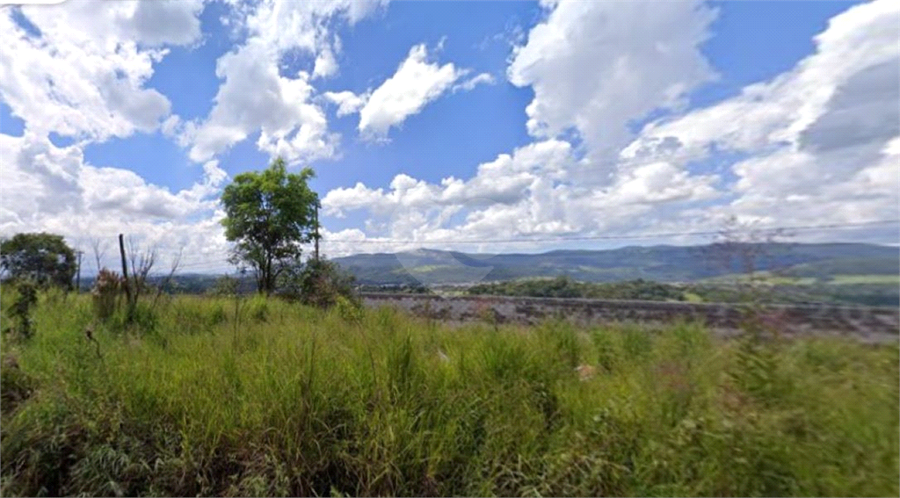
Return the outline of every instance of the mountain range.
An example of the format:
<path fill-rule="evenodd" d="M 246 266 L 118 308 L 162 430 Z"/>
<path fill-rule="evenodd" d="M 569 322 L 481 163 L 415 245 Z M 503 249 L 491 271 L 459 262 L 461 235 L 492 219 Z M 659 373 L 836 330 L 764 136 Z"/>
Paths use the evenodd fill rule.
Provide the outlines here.
<path fill-rule="evenodd" d="M 690 246 L 632 246 L 606 250 L 558 250 L 537 254 L 478 254 L 432 249 L 393 253 L 358 254 L 333 260 L 355 275 L 359 283 L 371 285 L 404 284 L 446 285 L 528 278 L 567 276 L 576 280 L 591 282 L 606 282 L 641 279 L 663 282 L 695 282 L 733 274 L 746 273 L 748 268 L 784 276 L 826 279 L 841 275 L 900 275 L 900 254 L 897 247 L 856 243 L 763 243 L 749 244 Z"/>

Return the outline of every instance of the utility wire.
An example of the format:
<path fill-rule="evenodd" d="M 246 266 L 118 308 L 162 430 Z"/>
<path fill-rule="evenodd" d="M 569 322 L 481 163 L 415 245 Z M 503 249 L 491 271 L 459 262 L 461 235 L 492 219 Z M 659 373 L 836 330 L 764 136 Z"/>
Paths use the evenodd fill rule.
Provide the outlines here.
<path fill-rule="evenodd" d="M 875 220 L 863 222 L 831 224 L 786 226 L 765 228 L 742 228 L 730 230 L 685 231 L 675 232 L 665 232 L 631 235 L 615 235 L 538 237 L 526 238 L 491 239 L 418 240 L 410 239 L 364 239 L 342 240 L 328 240 L 323 237 L 323 241 L 338 244 L 422 245 L 427 244 L 446 244 L 450 245 L 471 244 L 520 243 L 583 241 L 604 240 L 637 240 L 672 237 L 711 236 L 732 233 L 760 232 L 767 233 L 782 231 L 809 231 L 843 229 L 895 224 L 900 224 L 900 218 L 891 220 Z M 226 260 L 214 261 L 208 259 L 198 258 L 185 261 L 183 258 L 176 271 L 189 270 L 196 272 L 219 270 L 234 266 Z M 164 275 L 169 272 L 161 269 L 160 273 Z"/>
<path fill-rule="evenodd" d="M 720 235 L 728 233 L 756 232 L 801 231 L 853 228 L 859 227 L 892 224 L 900 224 L 900 219 L 892 220 L 876 220 L 864 222 L 836 224 L 786 226 L 765 228 L 725 229 L 710 231 L 667 232 L 632 235 L 604 235 L 567 237 L 563 236 L 540 238 L 479 239 L 437 239 L 415 240 L 385 239 L 355 239 L 333 240 L 330 242 L 341 243 L 378 244 L 390 245 L 395 244 L 476 244 L 507 243 L 538 242 L 556 242 L 602 240 L 634 240 L 686 236 L 703 236 Z"/>

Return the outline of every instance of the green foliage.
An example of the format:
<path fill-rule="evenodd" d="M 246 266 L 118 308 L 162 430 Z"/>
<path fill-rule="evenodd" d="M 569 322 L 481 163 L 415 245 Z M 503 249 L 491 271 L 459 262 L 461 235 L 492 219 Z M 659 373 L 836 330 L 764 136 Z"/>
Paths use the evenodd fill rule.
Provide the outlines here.
<path fill-rule="evenodd" d="M 659 283 L 640 279 L 613 283 L 595 283 L 579 282 L 567 277 L 557 277 L 550 279 L 533 279 L 479 284 L 471 287 L 466 292 L 471 295 L 490 295 L 569 298 L 668 300 L 680 301 L 685 300 L 684 291 L 675 285 Z"/>
<path fill-rule="evenodd" d="M 217 278 L 212 286 L 207 291 L 208 295 L 221 297 L 232 296 L 238 293 L 240 281 L 236 278 L 228 275 L 224 275 Z"/>
<path fill-rule="evenodd" d="M 146 335 L 153 336 L 157 334 L 160 321 L 160 314 L 151 304 L 142 301 L 135 303 L 134 307 L 119 307 L 115 309 L 114 313 L 110 316 L 104 322 L 108 331 L 117 334 L 127 334 Z"/>
<path fill-rule="evenodd" d="M 4 411 L 11 411 L 16 408 L 19 404 L 29 398 L 34 391 L 35 383 L 33 378 L 23 372 L 19 366 L 15 356 L 11 354 L 3 355 L 2 361 L 0 361 L 0 386 L 2 386 L 2 405 Z"/>
<path fill-rule="evenodd" d="M 33 331 L 31 314 L 34 307 L 37 303 L 37 288 L 31 281 L 25 280 L 19 282 L 16 286 L 16 297 L 8 311 L 10 317 L 16 322 L 16 326 L 15 330 L 18 336 L 26 339 L 30 337 Z"/>
<path fill-rule="evenodd" d="M 247 301 L 246 305 L 247 315 L 253 320 L 260 322 L 266 321 L 269 315 L 269 304 L 268 300 L 261 296 L 253 296 Z"/>
<path fill-rule="evenodd" d="M 292 274 L 283 287 L 285 296 L 294 299 L 298 299 L 305 304 L 320 308 L 329 308 L 335 305 L 340 298 L 358 305 L 358 299 L 354 287 L 354 277 L 341 269 L 336 263 L 323 259 L 318 260 L 308 260 L 300 269 L 298 273 Z"/>
<path fill-rule="evenodd" d="M 362 320 L 364 315 L 363 310 L 359 302 L 351 300 L 343 295 L 338 295 L 335 300 L 335 308 L 339 316 L 341 316 L 345 321 L 358 323 Z"/>
<path fill-rule="evenodd" d="M 340 303 L 328 312 L 279 299 L 247 298 L 239 317 L 232 297 L 181 296 L 160 303 L 153 334 L 121 334 L 109 324 L 98 324 L 93 334 L 104 350 L 100 361 L 80 332 L 94 317 L 88 296 L 71 296 L 65 300 L 40 295 L 33 313 L 37 332 L 30 342 L 3 340 L 0 452 L 1 495 L 228 495 L 320 495 L 765 496 L 897 496 L 900 443 L 900 350 L 896 344 L 873 346 L 838 338 L 743 342 L 716 340 L 697 325 L 677 324 L 654 333 L 631 327 L 580 328 L 557 320 L 534 327 L 426 324 L 388 308 L 344 314 Z M 595 375 L 582 380 L 574 365 L 597 366 Z M 265 320 L 254 319 L 254 308 L 264 309 Z"/>
<path fill-rule="evenodd" d="M 284 161 L 278 158 L 264 171 L 243 173 L 235 177 L 233 182 L 225 188 L 221 199 L 227 216 L 222 221 L 227 239 L 234 243 L 232 258 L 234 262 L 248 265 L 256 272 L 258 291 L 270 294 L 275 290 L 276 280 L 286 267 L 299 260 L 301 253 L 301 244 L 311 241 L 315 227 L 314 211 L 319 198 L 307 185 L 308 180 L 314 176 L 310 168 L 303 169 L 299 174 L 287 173 Z"/>
<path fill-rule="evenodd" d="M 20 233 L 0 243 L 0 266 L 7 277 L 14 280 L 25 279 L 31 280 L 41 286 L 56 285 L 69 290 L 72 286 L 72 281 L 76 271 L 77 264 L 74 251 L 66 244 L 62 236 L 41 232 L 43 233 Z"/>
<path fill-rule="evenodd" d="M 190 334 L 213 331 L 215 327 L 228 321 L 229 317 L 226 311 L 226 305 L 222 302 L 218 302 L 211 304 L 195 299 L 185 298 L 174 301 L 167 312 L 173 317 L 174 321 L 180 325 L 180 329 L 183 333 Z"/>
<path fill-rule="evenodd" d="M 720 246 L 632 246 L 609 250 L 560 250 L 537 254 L 502 254 L 488 255 L 468 254 L 454 251 L 420 250 L 403 253 L 403 265 L 393 254 L 361 254 L 340 258 L 339 263 L 352 270 L 362 284 L 409 284 L 410 274 L 427 273 L 431 285 L 471 283 L 471 272 L 459 272 L 459 264 L 492 269 L 486 278 L 497 281 L 530 278 L 553 278 L 566 275 L 578 281 L 595 282 L 611 282 L 641 279 L 663 282 L 695 282 L 712 277 L 744 271 L 743 265 L 721 265 L 714 262 L 722 251 Z M 761 244 L 731 244 L 729 248 L 761 253 L 768 256 L 757 259 L 757 271 L 777 270 L 791 273 L 796 267 L 802 273 L 822 276 L 859 273 L 889 275 L 900 275 L 896 248 L 881 245 L 835 243 L 815 244 L 765 243 Z M 809 266 L 804 272 L 800 265 Z"/>
<path fill-rule="evenodd" d="M 876 306 L 897 306 L 900 295 L 896 284 L 875 283 L 871 275 L 839 285 L 834 283 L 818 282 L 814 285 L 804 285 L 785 283 L 772 279 L 766 280 L 752 293 L 744 286 L 737 286 L 720 279 L 699 283 L 679 284 L 654 282 L 640 279 L 628 281 L 604 283 L 578 282 L 568 277 L 544 278 L 484 283 L 467 288 L 466 293 L 472 295 L 492 295 L 538 297 L 609 299 L 666 301 L 735 302 L 782 303 L 834 303 Z M 397 289 L 402 292 L 410 292 L 410 289 Z"/>

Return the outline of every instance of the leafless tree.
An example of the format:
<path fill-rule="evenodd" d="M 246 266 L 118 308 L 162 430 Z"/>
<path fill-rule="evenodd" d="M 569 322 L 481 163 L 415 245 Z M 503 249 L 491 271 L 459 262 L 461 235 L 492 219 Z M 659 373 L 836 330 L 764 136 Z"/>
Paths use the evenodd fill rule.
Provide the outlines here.
<path fill-rule="evenodd" d="M 136 243 L 133 238 L 129 237 L 128 242 L 129 247 L 128 252 L 130 263 L 132 294 L 133 305 L 137 305 L 136 304 L 142 291 L 146 289 L 147 283 L 147 278 L 156 261 L 157 255 L 157 249 L 153 247 L 143 250 Z"/>
<path fill-rule="evenodd" d="M 178 270 L 183 253 L 184 248 L 181 247 L 176 257 L 172 261 L 168 275 L 164 279 L 158 286 L 156 295 L 154 299 L 153 306 L 155 307 L 165 287 L 169 285 L 174 275 Z"/>
<path fill-rule="evenodd" d="M 91 246 L 95 260 L 96 273 L 99 273 L 102 268 L 102 261 L 107 249 L 106 243 L 99 238 L 95 237 L 91 237 L 88 242 Z"/>

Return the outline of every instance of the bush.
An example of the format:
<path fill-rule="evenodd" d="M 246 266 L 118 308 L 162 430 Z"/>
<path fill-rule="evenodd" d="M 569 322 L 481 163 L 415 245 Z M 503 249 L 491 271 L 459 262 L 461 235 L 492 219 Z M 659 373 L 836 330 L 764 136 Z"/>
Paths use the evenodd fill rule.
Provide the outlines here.
<path fill-rule="evenodd" d="M 0 393 L 4 413 L 10 413 L 22 402 L 29 398 L 34 390 L 35 386 L 34 379 L 22 371 L 18 364 L 16 357 L 12 354 L 5 354 L 0 362 L 0 385 L 2 385 L 2 393 Z"/>
<path fill-rule="evenodd" d="M 358 297 L 354 288 L 354 277 L 340 268 L 336 263 L 325 260 L 309 260 L 299 271 L 288 277 L 280 292 L 282 296 L 291 299 L 295 299 L 305 304 L 320 308 L 329 308 L 337 304 L 339 296 L 353 303 L 358 303 Z"/>
<path fill-rule="evenodd" d="M 37 304 L 37 289 L 35 284 L 29 281 L 25 280 L 17 283 L 17 296 L 13 303 L 8 311 L 9 315 L 17 322 L 17 334 L 24 338 L 29 338 L 32 334 L 32 321 L 31 314 L 32 308 Z"/>
<path fill-rule="evenodd" d="M 126 307 L 119 307 L 105 321 L 108 330 L 116 333 L 135 332 L 142 334 L 146 334 L 156 332 L 160 322 L 160 318 L 159 314 L 150 304 L 139 301 L 131 311 Z"/>
<path fill-rule="evenodd" d="M 124 283 L 124 279 L 116 273 L 103 267 L 99 272 L 91 292 L 95 318 L 105 321 L 112 317 L 116 310 L 123 287 Z"/>
<path fill-rule="evenodd" d="M 353 301 L 342 295 L 336 297 L 335 307 L 338 313 L 345 321 L 357 323 L 361 322 L 363 315 L 363 310 L 359 303 Z"/>

